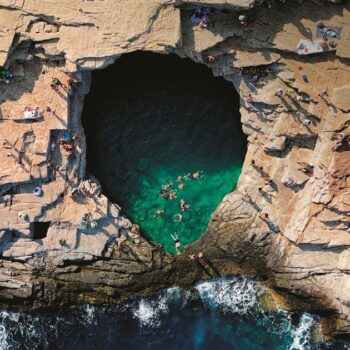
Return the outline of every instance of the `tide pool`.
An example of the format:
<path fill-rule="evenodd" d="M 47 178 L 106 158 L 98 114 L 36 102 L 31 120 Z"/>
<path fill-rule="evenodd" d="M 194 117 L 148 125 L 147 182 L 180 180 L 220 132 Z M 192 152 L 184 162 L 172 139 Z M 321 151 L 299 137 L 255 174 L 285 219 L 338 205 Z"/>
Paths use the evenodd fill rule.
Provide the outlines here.
<path fill-rule="evenodd" d="M 183 246 L 198 239 L 206 229 L 210 216 L 223 198 L 235 188 L 240 174 L 245 152 L 246 141 L 241 129 L 238 98 L 232 84 L 221 78 L 214 78 L 210 70 L 203 66 L 173 55 L 159 55 L 148 53 L 135 53 L 124 56 L 113 65 L 105 70 L 93 73 L 91 90 L 85 102 L 82 120 L 87 139 L 87 161 L 88 171 L 100 180 L 105 194 L 114 202 L 121 205 L 124 214 L 141 227 L 142 231 L 150 240 L 160 243 L 166 250 L 175 253 L 174 244 L 170 234 L 177 234 Z M 171 182 L 173 186 L 167 192 L 167 197 L 171 191 L 176 198 L 170 200 L 160 196 L 162 186 Z M 185 175 L 199 170 L 203 173 L 200 179 L 184 179 Z M 188 210 L 182 211 L 180 207 L 181 198 L 189 205 Z M 183 178 L 183 190 L 179 189 L 178 175 Z M 165 212 L 160 217 L 154 214 L 158 209 Z"/>

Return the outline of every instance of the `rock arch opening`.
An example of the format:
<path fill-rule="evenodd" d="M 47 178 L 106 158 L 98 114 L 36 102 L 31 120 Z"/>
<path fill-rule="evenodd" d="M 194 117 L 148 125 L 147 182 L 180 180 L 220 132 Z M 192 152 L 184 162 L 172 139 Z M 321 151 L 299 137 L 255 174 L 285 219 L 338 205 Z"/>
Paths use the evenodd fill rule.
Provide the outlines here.
<path fill-rule="evenodd" d="M 87 171 L 99 179 L 104 192 L 110 200 L 121 205 L 125 215 L 140 226 L 146 237 L 161 244 L 170 252 L 174 252 L 174 245 L 171 235 L 176 232 L 183 245 L 195 241 L 206 229 L 210 216 L 225 195 L 234 189 L 241 171 L 246 149 L 246 141 L 241 128 L 239 109 L 239 97 L 232 84 L 221 78 L 215 78 L 209 68 L 174 55 L 162 55 L 151 53 L 137 52 L 123 56 L 108 68 L 92 73 L 91 89 L 86 98 L 82 115 L 82 121 L 87 141 Z M 186 174 L 203 171 L 201 179 L 186 179 Z M 181 210 L 181 198 L 190 206 L 186 211 Z M 162 191 L 162 186 L 170 183 L 169 188 Z M 179 175 L 183 180 L 184 189 L 178 179 Z"/>

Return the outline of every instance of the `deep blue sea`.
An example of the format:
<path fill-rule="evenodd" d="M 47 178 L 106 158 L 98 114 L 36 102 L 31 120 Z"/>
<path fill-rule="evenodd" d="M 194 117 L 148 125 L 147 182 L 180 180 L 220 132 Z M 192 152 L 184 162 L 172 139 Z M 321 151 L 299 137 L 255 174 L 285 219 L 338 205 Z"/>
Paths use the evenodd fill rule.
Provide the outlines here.
<path fill-rule="evenodd" d="M 264 311 L 261 304 L 265 289 L 255 279 L 240 277 L 227 277 L 199 283 L 188 290 L 175 287 L 163 290 L 151 298 L 135 298 L 123 304 L 113 307 L 95 307 L 91 305 L 81 305 L 71 310 L 62 310 L 50 313 L 26 314 L 4 311 L 0 311 L 0 349 L 29 349 L 96 350 L 119 349 L 142 350 L 146 349 L 193 350 L 199 349 L 232 350 L 291 350 L 314 349 L 350 349 L 345 343 L 323 343 L 318 338 L 318 317 L 305 313 L 295 315 L 282 310 Z"/>

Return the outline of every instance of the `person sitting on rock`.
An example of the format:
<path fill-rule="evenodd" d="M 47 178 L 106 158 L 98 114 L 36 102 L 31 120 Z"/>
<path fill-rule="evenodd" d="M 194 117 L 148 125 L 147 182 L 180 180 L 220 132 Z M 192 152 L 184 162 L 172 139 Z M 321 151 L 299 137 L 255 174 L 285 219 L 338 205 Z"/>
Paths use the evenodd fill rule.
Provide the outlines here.
<path fill-rule="evenodd" d="M 298 162 L 297 162 L 300 166 L 301 164 L 301 168 L 299 168 L 297 169 L 305 173 L 306 175 L 311 176 L 313 173 L 314 167 L 312 163 Z"/>
<path fill-rule="evenodd" d="M 207 58 L 208 62 L 214 62 L 216 59 L 216 57 L 211 55 L 208 55 Z"/>
<path fill-rule="evenodd" d="M 328 91 L 326 90 L 324 90 L 318 94 L 318 96 L 324 99 L 325 96 L 328 96 Z"/>
<path fill-rule="evenodd" d="M 74 147 L 75 149 L 74 145 L 66 143 L 62 145 L 63 149 L 66 151 L 65 154 L 66 157 L 71 157 L 73 155 Z"/>
<path fill-rule="evenodd" d="M 63 85 L 62 84 L 60 80 L 58 78 L 54 77 L 51 82 L 50 87 L 56 91 L 58 91 L 59 87 Z"/>
<path fill-rule="evenodd" d="M 269 219 L 269 217 L 268 213 L 262 211 L 259 215 L 259 218 L 264 221 L 268 221 Z"/>
<path fill-rule="evenodd" d="M 276 96 L 280 97 L 284 95 L 284 90 L 281 88 L 277 88 L 275 92 L 275 96 Z"/>
<path fill-rule="evenodd" d="M 287 187 L 291 187 L 295 184 L 295 180 L 292 178 L 288 178 L 288 180 L 286 181 L 282 181 L 283 184 Z"/>
<path fill-rule="evenodd" d="M 77 198 L 77 196 L 78 196 L 80 192 L 79 187 L 74 187 L 71 191 L 70 196 L 73 198 Z"/>
<path fill-rule="evenodd" d="M 209 21 L 209 17 L 207 15 L 203 15 L 200 20 L 199 25 L 202 28 L 207 28 L 208 26 Z"/>
<path fill-rule="evenodd" d="M 240 24 L 244 27 L 246 27 L 248 24 L 247 16 L 245 15 L 240 15 L 239 18 Z"/>
<path fill-rule="evenodd" d="M 249 164 L 255 168 L 256 167 L 256 163 L 254 159 L 252 160 L 251 160 Z"/>
<path fill-rule="evenodd" d="M 36 186 L 33 190 L 33 194 L 38 197 L 41 197 L 43 195 L 43 191 L 40 187 Z"/>
<path fill-rule="evenodd" d="M 264 182 L 265 185 L 269 185 L 273 184 L 273 180 L 272 179 L 267 173 L 263 172 L 262 175 Z"/>
<path fill-rule="evenodd" d="M 343 146 L 345 139 L 345 138 L 343 139 L 337 139 L 336 143 L 335 144 L 332 148 L 332 151 L 336 151 L 342 146 Z"/>
<path fill-rule="evenodd" d="M 345 138 L 345 134 L 341 132 L 342 133 L 335 133 L 333 136 L 334 139 L 338 141 L 343 142 Z"/>
<path fill-rule="evenodd" d="M 252 104 L 250 103 L 254 102 L 254 97 L 250 94 L 249 94 L 246 99 L 246 101 L 248 104 Z"/>

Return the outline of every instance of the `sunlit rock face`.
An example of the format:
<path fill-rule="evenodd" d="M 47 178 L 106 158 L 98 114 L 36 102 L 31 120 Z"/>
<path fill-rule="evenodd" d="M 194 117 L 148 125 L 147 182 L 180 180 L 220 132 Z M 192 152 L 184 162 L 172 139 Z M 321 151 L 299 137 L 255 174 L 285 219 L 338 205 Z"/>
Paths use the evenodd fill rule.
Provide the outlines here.
<path fill-rule="evenodd" d="M 182 59 L 174 55 L 161 55 L 140 52 L 124 56 L 112 66 L 102 71 L 93 72 L 91 90 L 85 102 L 82 120 L 87 138 L 87 170 L 101 181 L 104 193 L 113 201 L 121 205 L 124 213 L 140 226 L 148 238 L 161 244 L 168 250 L 174 253 L 174 244 L 170 234 L 176 233 L 183 245 L 195 240 L 205 231 L 210 216 L 225 195 L 235 188 L 241 169 L 245 151 L 245 141 L 239 119 L 239 100 L 233 86 L 222 78 L 214 78 L 210 70 L 187 59 Z M 200 179 L 193 179 L 187 175 L 200 170 Z M 189 206 L 187 210 L 182 210 L 180 206 L 181 198 Z M 163 185 L 170 187 L 162 192 Z"/>

